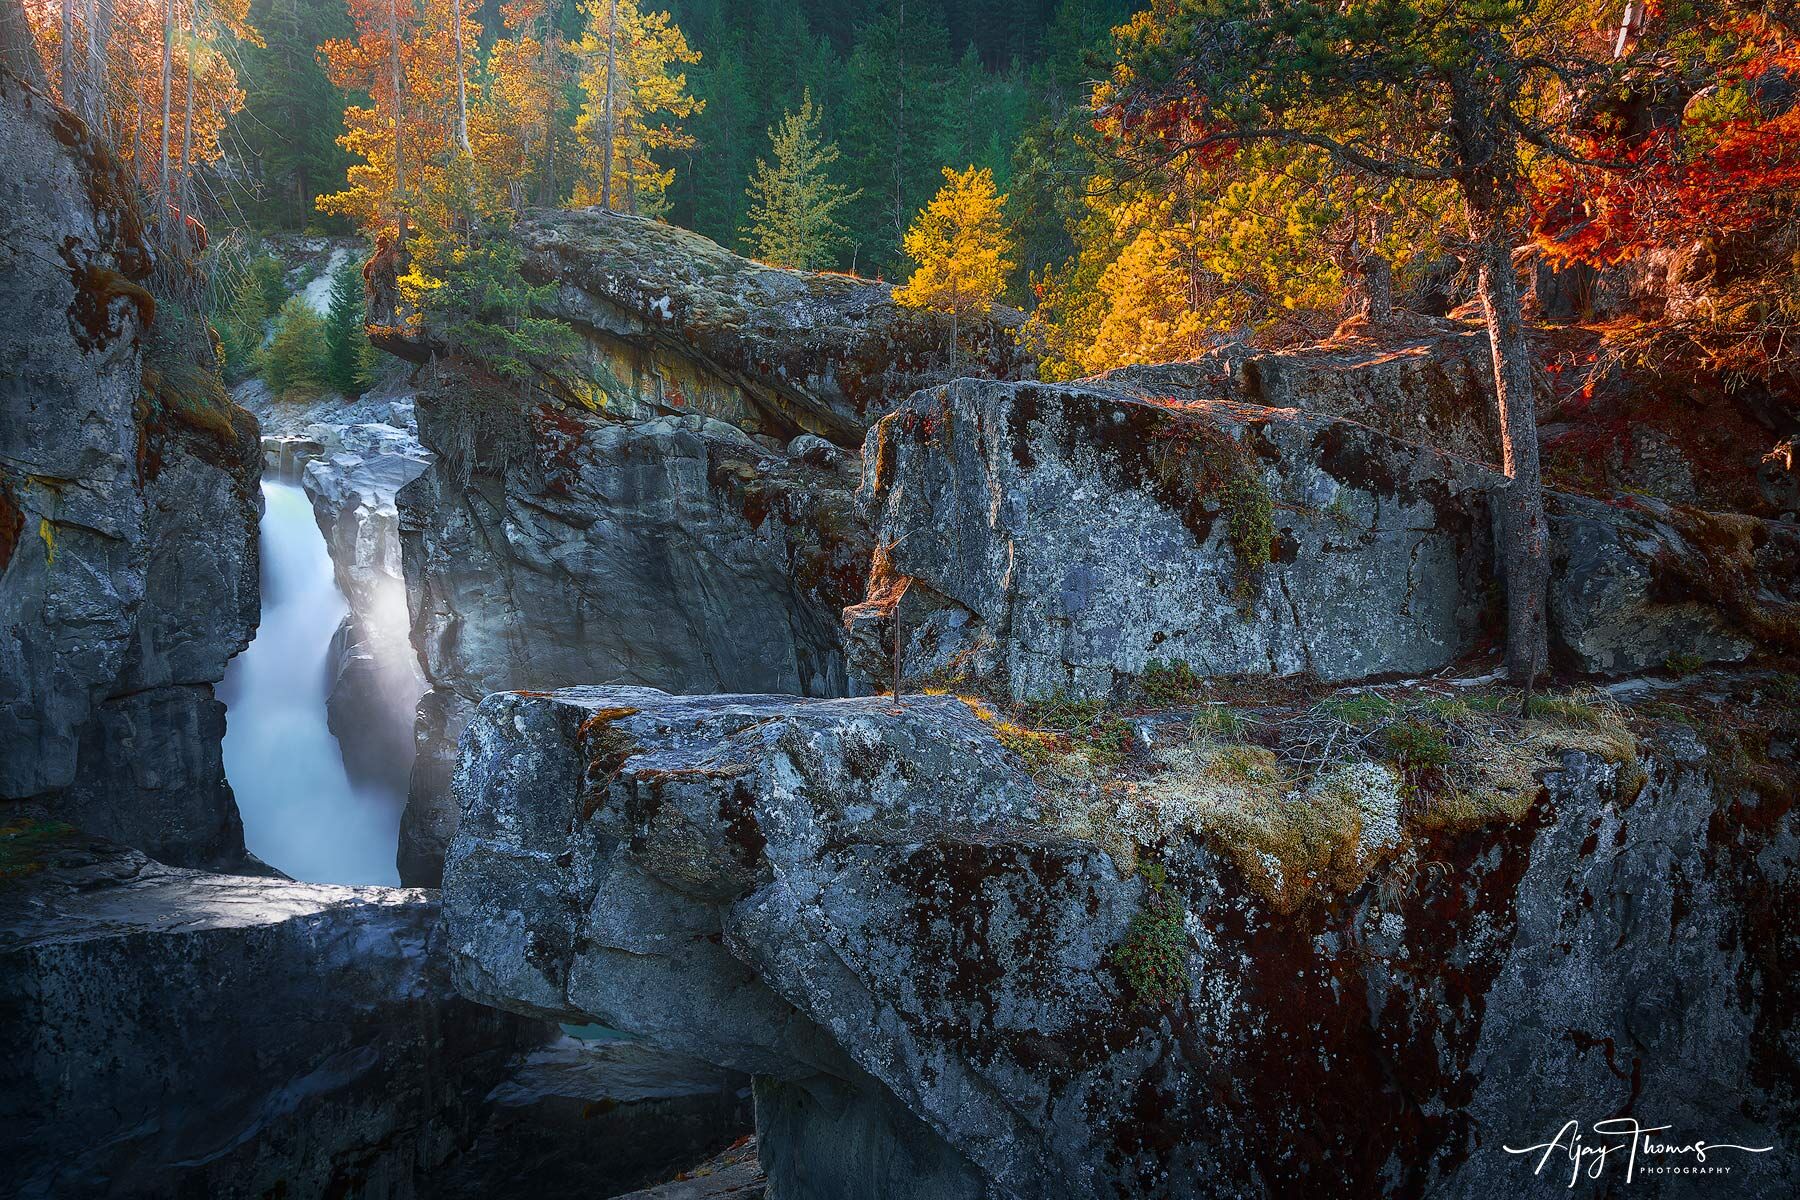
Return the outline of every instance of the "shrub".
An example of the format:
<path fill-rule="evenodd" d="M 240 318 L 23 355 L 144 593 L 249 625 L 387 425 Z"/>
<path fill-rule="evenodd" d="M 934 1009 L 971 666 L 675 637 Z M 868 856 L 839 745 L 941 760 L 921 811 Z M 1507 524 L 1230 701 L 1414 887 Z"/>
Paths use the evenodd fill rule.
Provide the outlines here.
<path fill-rule="evenodd" d="M 1678 677 L 1684 677 L 1700 670 L 1705 666 L 1705 660 L 1696 654 L 1683 652 L 1670 654 L 1665 660 L 1665 667 L 1668 672 Z"/>
<path fill-rule="evenodd" d="M 1388 726 L 1383 731 L 1387 758 L 1408 773 L 1426 770 L 1440 770 L 1450 765 L 1452 758 L 1451 746 L 1442 730 L 1419 720 L 1407 719 Z"/>
<path fill-rule="evenodd" d="M 1138 681 L 1138 688 L 1143 701 L 1152 708 L 1173 707 L 1192 702 L 1197 694 L 1204 689 L 1204 682 L 1186 661 L 1165 662 L 1161 660 L 1149 661 Z"/>
<path fill-rule="evenodd" d="M 301 297 L 295 296 L 283 304 L 276 318 L 273 334 L 260 356 L 262 372 L 273 394 L 283 398 L 310 398 L 328 390 L 328 365 L 325 348 L 325 322 Z"/>
<path fill-rule="evenodd" d="M 1168 887 L 1165 869 L 1158 863 L 1144 863 L 1141 869 L 1147 886 L 1142 906 L 1133 916 L 1121 941 L 1111 957 L 1140 1003 L 1149 1007 L 1173 1003 L 1184 994 L 1189 982 L 1185 907 Z"/>

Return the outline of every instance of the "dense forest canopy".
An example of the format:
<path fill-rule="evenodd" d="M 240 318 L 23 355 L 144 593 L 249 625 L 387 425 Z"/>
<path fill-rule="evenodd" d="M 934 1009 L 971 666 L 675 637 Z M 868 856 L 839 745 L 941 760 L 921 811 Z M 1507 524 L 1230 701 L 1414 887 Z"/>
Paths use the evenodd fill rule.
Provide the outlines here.
<path fill-rule="evenodd" d="M 684 225 L 748 254 L 902 281 L 917 265 L 905 252 L 906 233 L 942 186 L 944 169 L 987 169 L 1005 202 L 1009 301 L 1036 311 L 1028 333 L 1048 375 L 1074 377 L 1124 362 L 1189 358 L 1226 336 L 1293 341 L 1324 335 L 1355 305 L 1370 266 L 1419 306 L 1440 311 L 1463 295 L 1447 284 L 1467 264 L 1455 182 L 1445 173 L 1371 170 L 1324 147 L 1393 148 L 1443 123 L 1406 88 L 1431 47 L 1402 42 L 1400 30 L 1427 29 L 1451 50 L 1481 35 L 1509 44 L 1508 63 L 1559 60 L 1519 86 L 1537 132 L 1521 140 L 1509 217 L 1522 241 L 1529 220 L 1555 262 L 1615 263 L 1707 228 L 1752 235 L 1790 216 L 1796 171 L 1792 11 L 1758 0 L 1638 7 L 1597 0 L 1322 5 L 1281 0 L 993 0 L 947 6 L 934 0 L 674 0 L 459 0 L 32 0 L 28 8 L 49 77 L 79 109 L 98 115 L 144 184 L 208 227 L 377 234 L 405 223 L 427 261 L 452 200 L 484 215 L 531 205 L 600 203 Z M 1279 78 L 1296 81 L 1282 119 L 1303 119 L 1315 140 L 1196 138 L 1209 91 Z M 1757 371 L 1762 328 L 1722 333 L 1720 349 L 1736 367 Z M 1205 29 L 1235 19 L 1262 32 L 1205 57 Z M 1332 41 L 1385 52 L 1337 54 L 1348 89 L 1332 92 L 1320 64 Z M 813 244 L 775 246 L 769 230 L 817 227 Z M 1257 58 L 1277 63 L 1261 81 L 1225 76 Z M 1791 312 L 1791 293 L 1760 295 L 1771 315 Z M 833 198 L 824 224 L 807 206 Z M 771 214 L 769 182 L 785 189 Z"/>

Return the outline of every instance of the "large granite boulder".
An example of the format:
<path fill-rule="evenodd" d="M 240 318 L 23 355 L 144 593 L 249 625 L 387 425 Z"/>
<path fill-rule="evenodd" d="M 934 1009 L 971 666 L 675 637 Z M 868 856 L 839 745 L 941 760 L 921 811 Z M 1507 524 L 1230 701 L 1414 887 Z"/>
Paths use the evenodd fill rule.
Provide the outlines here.
<path fill-rule="evenodd" d="M 1327 681 L 1438 670 L 1465 654 L 1480 636 L 1493 571 L 1489 507 L 1493 476 L 1475 466 L 1341 419 L 1206 400 L 1154 396 L 1120 383 L 1045 385 L 962 380 L 917 395 L 872 429 L 864 453 L 864 498 L 874 513 L 878 553 L 868 601 L 847 614 L 868 673 L 890 662 L 895 620 L 903 638 L 902 670 L 914 682 L 934 676 L 981 680 L 1021 698 L 1058 692 L 1100 696 L 1157 661 L 1186 663 L 1203 676 L 1309 673 Z"/>
<path fill-rule="evenodd" d="M 867 600 L 846 610 L 856 665 L 874 680 L 892 675 L 896 629 L 905 684 L 962 683 L 1022 699 L 1056 693 L 1105 697 L 1157 664 L 1185 664 L 1200 676 L 1308 675 L 1327 681 L 1421 675 L 1445 668 L 1492 636 L 1501 599 L 1493 553 L 1490 498 L 1506 481 L 1477 464 L 1340 418 L 1150 388 L 1168 372 L 1160 368 L 1067 385 L 964 380 L 921 392 L 872 428 L 865 450 L 862 498 L 873 514 L 875 555 Z M 1624 675 L 1680 663 L 1735 662 L 1800 645 L 1800 527 L 1626 497 L 1612 503 L 1552 494 L 1549 616 L 1554 664 L 1586 674 Z"/>
<path fill-rule="evenodd" d="M 434 933 L 439 910 L 435 893 L 304 884 L 170 869 L 57 824 L 9 825 L 0 836 L 0 1135 L 11 1196 L 71 1198 L 125 1195 L 481 1197 L 523 1189 L 547 1199 L 608 1194 L 660 1178 L 728 1142 L 748 1126 L 746 1082 L 719 1069 L 624 1042 L 578 1043 L 547 1025 L 466 1002 L 453 993 Z"/>
<path fill-rule="evenodd" d="M 1624 1111 L 1667 1130 L 1667 1144 L 1770 1146 L 1795 1126 L 1792 955 L 1795 951 L 1792 741 L 1768 740 L 1775 761 L 1741 772 L 1680 726 L 1663 726 L 1641 760 L 1620 745 L 1554 754 L 1541 785 L 1522 775 L 1513 807 L 1476 814 L 1403 805 L 1393 783 L 1360 785 L 1344 845 L 1380 856 L 1339 894 L 1277 906 L 1267 865 L 1232 833 L 1259 822 L 1241 763 L 1100 792 L 1127 810 L 1137 853 L 1122 861 L 1091 828 L 1069 822 L 970 709 L 951 697 L 814 701 L 775 697 L 680 698 L 626 688 L 488 696 L 471 724 L 457 784 L 464 812 L 445 875 L 446 934 L 462 994 L 523 1013 L 605 1021 L 668 1048 L 757 1074 L 759 1147 L 771 1194 L 789 1200 L 934 1198 L 1566 1195 L 1568 1162 L 1544 1172 L 1503 1148 L 1536 1146 Z M 1800 1184 L 1792 1155 L 1714 1151 L 1739 1196 L 1786 1197 Z M 1634 1192 L 1688 1196 L 1687 1157 L 1640 1151 Z"/>
<path fill-rule="evenodd" d="M 944 377 L 950 366 L 949 317 L 897 306 L 891 285 L 844 274 L 785 270 L 743 258 L 686 229 L 599 208 L 529 212 L 512 230 L 526 278 L 555 287 L 547 312 L 572 324 L 587 343 L 579 362 L 566 365 L 564 383 L 629 419 L 671 412 L 695 412 L 784 440 L 810 432 L 853 448 L 871 422 L 918 387 Z M 1016 378 L 1031 368 L 1012 337 L 1023 315 L 999 306 L 988 320 L 963 324 L 958 364 L 964 373 Z"/>
<path fill-rule="evenodd" d="M 128 177 L 111 154 L 76 118 L 0 67 L 0 240 L 8 247 L 0 272 L 8 316 L 0 325 L 0 759 L 0 801 L 30 800 L 172 863 L 227 866 L 243 862 L 242 831 L 219 754 L 224 712 L 212 693 L 228 659 L 246 644 L 258 620 L 257 487 L 260 460 L 254 419 L 197 383 L 192 390 L 162 362 L 146 363 L 145 345 L 156 305 L 142 283 L 150 267 Z"/>
<path fill-rule="evenodd" d="M 455 818 L 445 785 L 461 726 L 480 697 L 503 688 L 549 689 L 595 679 L 697 693 L 754 689 L 809 695 L 843 695 L 851 686 L 840 630 L 840 610 L 861 596 L 868 554 L 866 530 L 856 512 L 854 464 L 837 457 L 813 461 L 767 450 L 733 425 L 695 415 L 627 423 L 546 408 L 532 435 L 555 450 L 540 460 L 459 481 L 452 466 L 441 461 L 399 494 L 413 638 L 433 690 L 420 707 L 418 759 L 402 831 L 402 880 L 433 885 Z"/>

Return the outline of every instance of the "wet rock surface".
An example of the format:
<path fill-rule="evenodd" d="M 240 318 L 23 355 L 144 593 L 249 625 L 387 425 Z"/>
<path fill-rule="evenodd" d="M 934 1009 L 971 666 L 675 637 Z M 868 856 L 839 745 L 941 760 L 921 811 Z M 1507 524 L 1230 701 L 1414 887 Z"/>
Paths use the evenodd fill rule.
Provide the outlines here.
<path fill-rule="evenodd" d="M 343 749 L 346 767 L 353 781 L 376 784 L 396 796 L 405 794 L 412 766 L 414 713 L 426 684 L 410 641 L 396 497 L 400 489 L 424 472 L 430 458 L 413 431 L 381 422 L 336 427 L 327 445 L 305 465 L 301 479 L 333 561 L 337 582 L 351 609 L 332 646 L 333 679 L 328 706 L 330 727 Z"/>
<path fill-rule="evenodd" d="M 228 659 L 247 643 L 258 619 L 257 486 L 260 462 L 254 418 L 202 396 L 176 395 L 147 373 L 141 341 L 155 304 L 142 284 L 150 263 L 122 168 L 78 121 L 10 74 L 0 71 L 0 158 L 10 167 L 0 187 L 0 235 L 8 249 L 0 273 L 9 315 L 0 328 L 0 627 L 0 799 L 32 802 L 175 863 L 231 867 L 244 863 L 242 831 L 219 755 L 224 712 L 212 694 Z"/>
<path fill-rule="evenodd" d="M 746 1082 L 714 1068 L 624 1043 L 577 1043 L 546 1025 L 466 1002 L 453 994 L 433 932 L 440 912 L 434 892 L 303 884 L 174 870 L 63 827 L 9 837 L 0 904 L 0 1138 L 13 1194 L 25 1197 L 202 1194 L 221 1197 L 377 1195 L 399 1198 L 498 1195 L 528 1179 L 533 1196 L 584 1198 L 658 1179 L 729 1141 L 747 1126 Z"/>
<path fill-rule="evenodd" d="M 1636 767 L 1583 751 L 1564 754 L 1521 819 L 1413 829 L 1412 856 L 1341 901 L 1278 913 L 1208 838 L 1178 833 L 1155 847 L 1167 880 L 1122 872 L 1097 844 L 1048 820 L 1047 799 L 962 702 L 949 698 L 804 701 L 774 697 L 672 698 L 644 689 L 570 689 L 550 696 L 491 695 L 473 720 L 456 785 L 465 809 L 446 872 L 446 932 L 458 989 L 473 999 L 535 1014 L 608 1021 L 666 1047 L 758 1075 L 760 1154 L 772 1193 L 785 1197 L 1422 1195 L 1565 1194 L 1562 1175 L 1537 1176 L 1501 1146 L 1547 1143 L 1563 1123 L 1631 1112 L 1685 1140 L 1766 1146 L 1794 1126 L 1792 984 L 1780 962 L 1795 949 L 1791 755 L 1771 786 L 1750 787 L 1683 726 L 1662 726 Z M 1167 1001 L 1146 1002 L 1115 953 L 1153 892 L 1178 898 L 1186 985 Z M 1734 1157 L 1733 1193 L 1776 1198 L 1796 1186 L 1790 1156 Z M 1689 1178 L 1640 1175 L 1633 1187 L 1655 1196 L 1698 1195 Z"/>

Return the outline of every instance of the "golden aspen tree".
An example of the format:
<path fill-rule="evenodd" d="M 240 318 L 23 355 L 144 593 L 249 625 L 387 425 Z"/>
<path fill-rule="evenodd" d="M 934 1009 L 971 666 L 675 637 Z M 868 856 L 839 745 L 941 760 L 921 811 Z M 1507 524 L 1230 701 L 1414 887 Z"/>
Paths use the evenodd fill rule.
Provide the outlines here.
<path fill-rule="evenodd" d="M 944 167 L 945 183 L 904 235 L 904 251 L 918 265 L 907 282 L 894 291 L 894 300 L 901 305 L 947 313 L 951 318 L 950 358 L 952 374 L 957 367 L 959 332 L 962 321 L 988 313 L 1003 290 L 1012 267 L 1010 243 L 1001 216 L 1006 197 L 997 194 L 991 169 L 970 167 L 961 172 Z"/>

